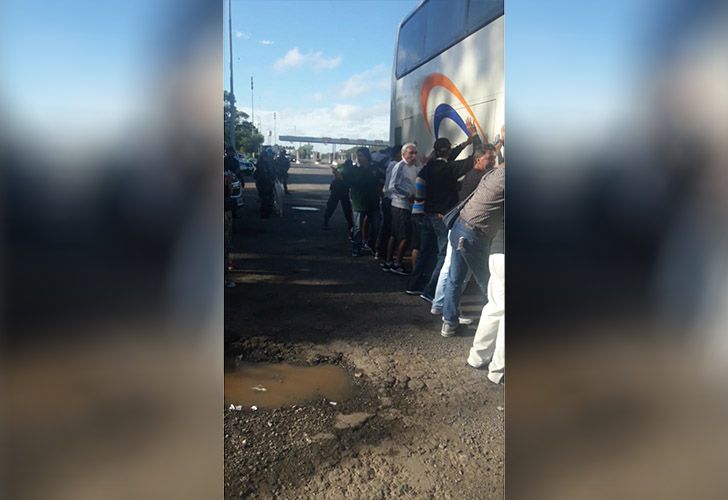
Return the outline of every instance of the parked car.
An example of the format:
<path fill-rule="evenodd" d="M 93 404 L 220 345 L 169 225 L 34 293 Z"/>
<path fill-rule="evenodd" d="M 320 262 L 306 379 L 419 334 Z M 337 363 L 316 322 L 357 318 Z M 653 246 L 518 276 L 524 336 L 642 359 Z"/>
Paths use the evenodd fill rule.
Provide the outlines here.
<path fill-rule="evenodd" d="M 224 174 L 226 178 L 226 181 L 230 182 L 231 188 L 231 194 L 230 198 L 235 202 L 237 208 L 233 210 L 233 216 L 237 217 L 240 215 L 243 204 L 242 188 L 242 184 L 238 178 L 232 171 L 226 170 Z"/>
<path fill-rule="evenodd" d="M 240 165 L 240 170 L 243 175 L 251 177 L 255 171 L 255 167 L 254 160 L 244 158 L 239 156 L 237 159 Z"/>

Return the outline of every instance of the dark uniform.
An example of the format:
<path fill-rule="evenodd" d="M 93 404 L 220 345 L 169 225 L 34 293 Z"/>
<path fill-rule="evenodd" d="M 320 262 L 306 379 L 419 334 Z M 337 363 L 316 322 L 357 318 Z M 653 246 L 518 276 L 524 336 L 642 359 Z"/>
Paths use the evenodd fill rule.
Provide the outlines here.
<path fill-rule="evenodd" d="M 269 218 L 274 208 L 275 186 L 276 173 L 272 160 L 265 152 L 258 160 L 254 176 L 260 200 L 260 214 L 261 218 Z"/>
<path fill-rule="evenodd" d="M 281 183 L 283 184 L 286 195 L 289 193 L 287 182 L 288 180 L 288 171 L 290 168 L 290 161 L 285 155 L 281 153 L 275 160 L 275 168 L 277 176 Z"/>

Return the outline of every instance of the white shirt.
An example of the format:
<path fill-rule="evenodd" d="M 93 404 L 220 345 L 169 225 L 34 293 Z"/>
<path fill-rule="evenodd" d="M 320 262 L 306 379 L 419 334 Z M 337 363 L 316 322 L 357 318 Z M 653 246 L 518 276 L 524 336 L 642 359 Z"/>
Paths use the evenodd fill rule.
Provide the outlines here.
<path fill-rule="evenodd" d="M 416 163 L 413 165 L 408 165 L 402 160 L 393 167 L 391 178 L 388 189 L 391 194 L 392 202 L 392 206 L 403 209 L 411 210 L 410 198 L 415 195 L 415 181 L 418 174 L 422 167 Z"/>

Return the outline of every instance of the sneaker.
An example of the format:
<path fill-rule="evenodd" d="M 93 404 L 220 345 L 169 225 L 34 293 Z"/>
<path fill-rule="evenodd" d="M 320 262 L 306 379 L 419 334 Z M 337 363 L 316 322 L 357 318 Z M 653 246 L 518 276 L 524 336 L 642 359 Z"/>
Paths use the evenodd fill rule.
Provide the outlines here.
<path fill-rule="evenodd" d="M 400 265 L 402 264 L 396 264 L 390 268 L 391 272 L 398 275 L 405 276 L 409 275 L 409 273 Z"/>
<path fill-rule="evenodd" d="M 462 325 L 469 325 L 473 324 L 473 318 L 459 317 L 459 324 Z"/>
<path fill-rule="evenodd" d="M 434 299 L 423 292 L 424 293 L 420 294 L 420 298 L 421 298 L 432 305 Z"/>
<path fill-rule="evenodd" d="M 371 247 L 366 243 L 365 242 L 362 246 L 362 249 L 365 251 L 369 252 L 374 253 Z"/>
<path fill-rule="evenodd" d="M 405 293 L 409 295 L 420 295 L 424 292 L 421 290 L 406 290 Z"/>
<path fill-rule="evenodd" d="M 229 281 L 225 283 L 225 287 L 228 288 L 234 288 L 236 287 L 236 283 L 233 281 Z"/>
<path fill-rule="evenodd" d="M 443 325 L 441 331 L 441 336 L 447 338 L 455 336 L 455 335 L 457 331 L 457 326 L 459 325 L 448 323 L 447 321 L 443 321 Z"/>
<path fill-rule="evenodd" d="M 433 306 L 430 311 L 431 314 L 437 316 L 443 315 L 442 314 L 442 309 L 436 306 Z"/>
<path fill-rule="evenodd" d="M 392 267 L 392 263 L 390 262 L 380 261 L 380 266 L 381 270 L 385 272 L 389 272 L 390 271 Z"/>
<path fill-rule="evenodd" d="M 351 256 L 354 257 L 359 257 L 361 255 L 360 252 L 356 251 L 352 251 Z"/>

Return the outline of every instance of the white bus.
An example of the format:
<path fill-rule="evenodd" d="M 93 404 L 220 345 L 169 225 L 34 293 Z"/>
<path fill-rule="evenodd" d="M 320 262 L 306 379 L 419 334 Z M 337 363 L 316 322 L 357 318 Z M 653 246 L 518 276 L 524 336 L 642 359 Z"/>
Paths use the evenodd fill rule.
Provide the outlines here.
<path fill-rule="evenodd" d="M 423 0 L 414 11 L 401 22 L 398 31 L 393 73 L 390 120 L 390 144 L 417 143 L 421 153 L 430 154 L 435 139 L 446 136 L 455 146 L 467 137 L 465 121 L 469 116 L 476 125 L 482 140 L 486 134 L 492 142 L 504 123 L 504 11 L 503 0 Z M 470 155 L 470 146 L 461 155 Z"/>

